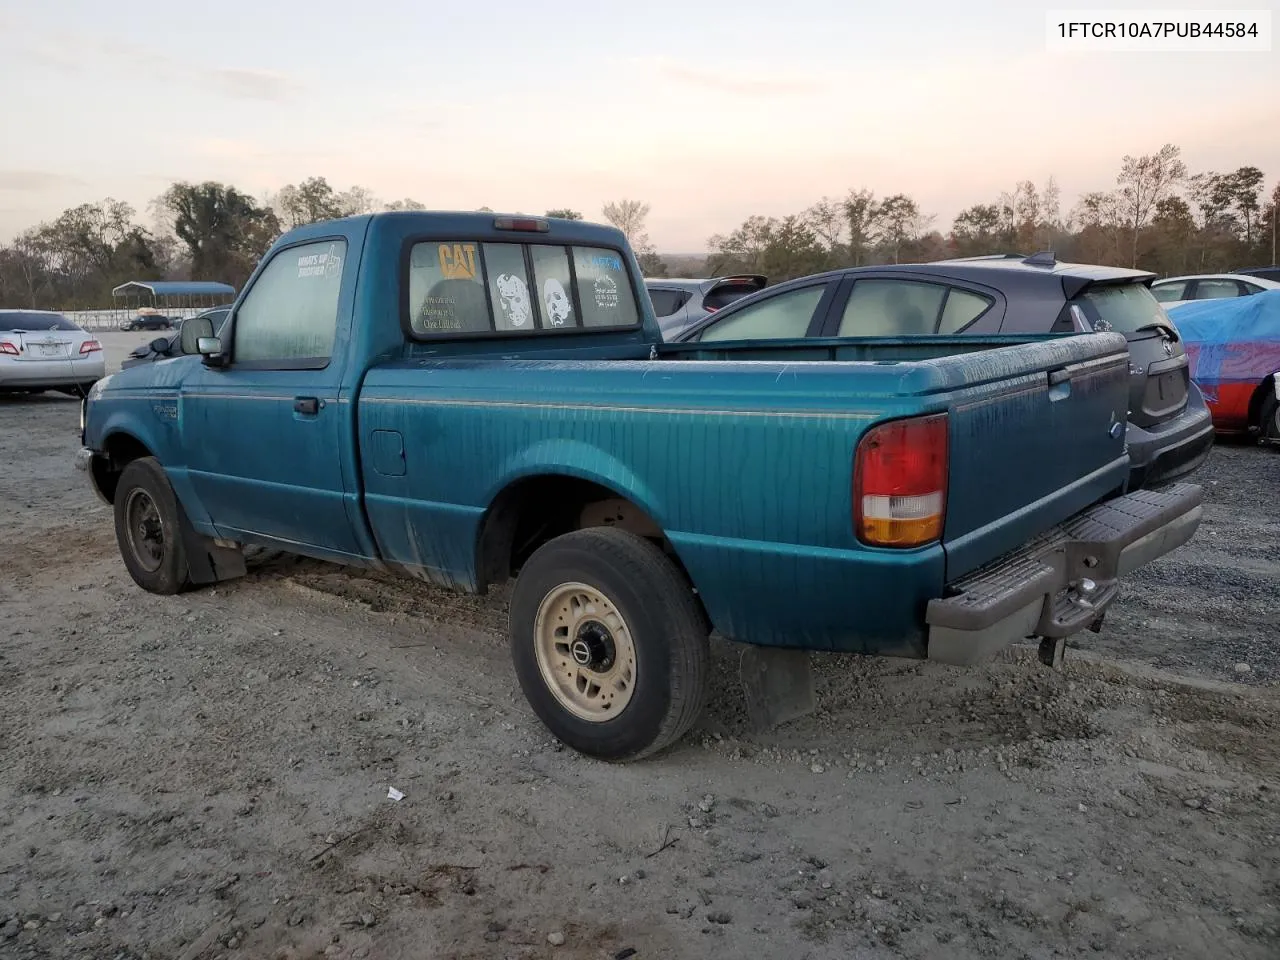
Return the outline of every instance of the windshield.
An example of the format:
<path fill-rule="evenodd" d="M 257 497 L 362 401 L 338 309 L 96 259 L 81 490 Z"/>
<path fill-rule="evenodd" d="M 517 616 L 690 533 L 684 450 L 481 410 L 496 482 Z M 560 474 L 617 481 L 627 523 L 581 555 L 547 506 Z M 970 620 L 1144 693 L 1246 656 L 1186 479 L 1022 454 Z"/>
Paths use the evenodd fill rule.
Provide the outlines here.
<path fill-rule="evenodd" d="M 40 332 L 52 330 L 67 331 L 80 331 L 79 327 L 62 315 L 32 311 L 28 312 L 17 311 L 0 313 L 0 332 Z"/>
<path fill-rule="evenodd" d="M 1128 334 L 1156 325 L 1172 328 L 1172 324 L 1163 308 L 1144 283 L 1126 283 L 1091 287 L 1075 300 L 1084 307 L 1087 316 L 1095 331 Z"/>

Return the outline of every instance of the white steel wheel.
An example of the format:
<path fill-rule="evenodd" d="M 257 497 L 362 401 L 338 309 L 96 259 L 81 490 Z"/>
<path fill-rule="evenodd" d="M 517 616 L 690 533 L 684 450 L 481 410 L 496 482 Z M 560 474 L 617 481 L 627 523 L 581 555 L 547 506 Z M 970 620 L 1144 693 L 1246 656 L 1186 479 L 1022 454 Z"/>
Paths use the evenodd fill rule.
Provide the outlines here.
<path fill-rule="evenodd" d="M 615 605 L 600 590 L 578 582 L 561 584 L 547 594 L 539 606 L 535 623 L 535 654 L 544 682 L 560 704 L 573 715 L 591 722 L 604 722 L 618 716 L 629 704 L 636 686 L 637 664 L 635 645 L 626 622 Z"/>
<path fill-rule="evenodd" d="M 680 738 L 696 720 L 705 698 L 709 659 L 707 624 L 686 576 L 657 545 L 626 531 L 603 527 L 579 530 L 557 537 L 538 548 L 524 564 L 513 590 L 509 610 L 509 631 L 513 664 L 521 689 L 537 716 L 558 739 L 586 755 L 610 761 L 628 761 L 656 753 Z"/>

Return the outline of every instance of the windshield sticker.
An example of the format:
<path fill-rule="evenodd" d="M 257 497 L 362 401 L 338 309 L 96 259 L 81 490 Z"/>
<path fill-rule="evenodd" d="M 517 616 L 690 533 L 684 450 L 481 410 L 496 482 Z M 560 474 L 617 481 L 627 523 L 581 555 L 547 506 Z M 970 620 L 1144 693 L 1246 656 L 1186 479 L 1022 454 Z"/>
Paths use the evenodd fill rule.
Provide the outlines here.
<path fill-rule="evenodd" d="M 594 281 L 594 297 L 596 305 L 599 309 L 616 309 L 619 304 L 619 296 L 616 282 L 610 277 L 606 275 L 600 275 Z"/>
<path fill-rule="evenodd" d="M 476 249 L 474 244 L 440 244 L 438 248 L 438 260 L 441 272 L 445 279 L 475 279 L 477 275 L 476 258 Z"/>
<path fill-rule="evenodd" d="M 544 284 L 543 292 L 547 315 L 550 319 L 552 326 L 559 327 L 564 326 L 572 315 L 572 303 L 560 281 L 554 278 L 548 278 Z"/>
<path fill-rule="evenodd" d="M 622 267 L 620 258 L 613 256 L 592 255 L 591 262 L 592 266 L 600 267 L 621 273 Z"/>
<path fill-rule="evenodd" d="M 343 260 L 336 252 L 337 244 L 331 244 L 327 252 L 322 254 L 311 254 L 298 257 L 298 278 L 323 277 L 335 277 L 340 274 Z"/>
<path fill-rule="evenodd" d="M 501 309 L 512 327 L 521 328 L 532 321 L 532 313 L 529 292 L 525 282 L 522 278 L 511 274 L 501 274 L 496 279 L 495 283 L 501 298 Z"/>

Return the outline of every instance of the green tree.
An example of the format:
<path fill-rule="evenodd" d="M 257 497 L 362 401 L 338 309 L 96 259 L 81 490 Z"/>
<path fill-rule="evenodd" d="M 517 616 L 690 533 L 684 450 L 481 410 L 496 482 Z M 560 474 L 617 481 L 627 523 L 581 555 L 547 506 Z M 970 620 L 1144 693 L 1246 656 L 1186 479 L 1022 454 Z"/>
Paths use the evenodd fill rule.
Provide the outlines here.
<path fill-rule="evenodd" d="M 851 190 L 843 202 L 846 230 L 846 264 L 853 266 L 859 266 L 868 262 L 874 245 L 879 206 L 871 190 L 861 189 Z"/>
<path fill-rule="evenodd" d="M 200 184 L 177 182 L 162 196 L 162 203 L 172 213 L 174 233 L 186 247 L 190 258 L 192 278 L 221 280 L 238 285 L 243 282 L 280 232 L 280 222 L 273 211 L 257 205 L 250 197 L 227 185 L 211 181 Z"/>
<path fill-rule="evenodd" d="M 549 218 L 555 218 L 576 221 L 582 221 L 584 218 L 580 212 L 567 208 L 558 208 L 546 211 L 545 216 Z"/>
<path fill-rule="evenodd" d="M 999 204 L 978 204 L 961 211 L 954 220 L 951 233 L 951 245 L 958 256 L 977 256 L 1001 252 L 1008 246 L 1010 239 L 1002 209 Z"/>
<path fill-rule="evenodd" d="M 752 273 L 765 275 L 773 282 L 801 276 L 820 271 L 827 266 L 827 252 L 803 215 L 793 215 L 782 218 L 751 217 L 730 234 L 713 236 L 708 243 L 711 253 L 707 266 L 708 273 L 718 276 L 733 273 Z"/>
<path fill-rule="evenodd" d="M 276 196 L 273 204 L 277 217 L 286 230 L 316 222 L 338 218 L 344 215 L 342 199 L 332 188 L 324 177 L 310 177 L 296 185 L 289 184 L 282 188 Z"/>
<path fill-rule="evenodd" d="M 898 263 L 904 246 L 920 237 L 933 218 L 922 214 L 916 202 L 906 194 L 895 194 L 879 202 L 872 221 L 879 244 L 887 253 L 891 253 L 893 263 Z"/>

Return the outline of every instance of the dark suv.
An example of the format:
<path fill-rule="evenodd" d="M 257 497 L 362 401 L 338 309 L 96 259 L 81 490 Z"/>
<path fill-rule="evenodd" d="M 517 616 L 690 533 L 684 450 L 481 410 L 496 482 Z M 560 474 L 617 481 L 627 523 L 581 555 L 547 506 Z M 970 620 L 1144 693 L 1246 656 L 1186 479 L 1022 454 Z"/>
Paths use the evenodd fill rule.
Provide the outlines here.
<path fill-rule="evenodd" d="M 1187 358 L 1177 330 L 1148 288 L 1155 275 L 1135 270 L 1058 262 L 1048 253 L 1027 257 L 1003 255 L 927 263 L 851 268 L 793 280 L 748 296 L 706 318 L 675 339 L 679 342 L 741 341 L 810 338 L 900 337 L 946 334 L 1040 334 L 1114 331 L 1123 334 L 1129 343 L 1131 387 L 1126 441 L 1132 466 L 1130 488 L 1161 484 L 1194 471 L 1208 456 L 1214 439 L 1210 414 L 1199 388 L 1190 380 Z"/>

